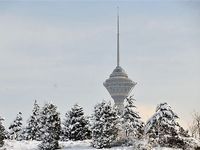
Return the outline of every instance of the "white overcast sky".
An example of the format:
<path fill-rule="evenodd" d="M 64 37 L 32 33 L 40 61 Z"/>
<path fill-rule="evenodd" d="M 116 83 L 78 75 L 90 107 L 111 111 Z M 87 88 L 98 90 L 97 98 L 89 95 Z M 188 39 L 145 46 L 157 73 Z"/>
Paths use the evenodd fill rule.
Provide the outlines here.
<path fill-rule="evenodd" d="M 78 103 L 82 106 L 87 114 L 92 113 L 94 105 L 104 99 L 111 100 L 111 98 L 106 90 L 103 86 L 103 82 L 108 78 L 110 74 L 116 66 L 116 7 L 120 6 L 120 43 L 121 65 L 126 71 L 131 79 L 138 83 L 132 92 L 136 100 L 136 104 L 141 115 L 144 121 L 153 114 L 156 106 L 162 102 L 167 102 L 175 111 L 180 117 L 179 122 L 186 127 L 191 120 L 191 114 L 195 110 L 200 112 L 200 23 L 200 1 L 174 1 L 170 0 L 162 1 L 149 1 L 145 0 L 141 1 L 74 1 L 30 1 L 0 1 L 0 115 L 6 119 L 5 123 L 8 125 L 15 117 L 18 112 L 22 111 L 25 121 L 30 114 L 35 98 L 41 106 L 46 102 L 50 101 L 56 104 L 59 110 L 62 115 L 69 110 L 73 104 Z"/>

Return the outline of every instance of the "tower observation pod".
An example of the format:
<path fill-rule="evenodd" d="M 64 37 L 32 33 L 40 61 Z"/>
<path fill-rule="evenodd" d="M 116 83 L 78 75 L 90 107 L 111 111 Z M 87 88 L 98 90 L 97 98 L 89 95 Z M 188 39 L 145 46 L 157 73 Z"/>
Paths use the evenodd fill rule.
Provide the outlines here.
<path fill-rule="evenodd" d="M 135 82 L 130 79 L 129 79 L 127 74 L 124 70 L 120 65 L 120 61 L 119 46 L 119 13 L 117 16 L 117 65 L 115 69 L 113 71 L 110 76 L 103 84 L 108 91 L 111 96 L 114 100 L 115 104 L 118 108 L 120 112 L 122 112 L 124 108 L 124 100 L 130 93 L 136 84 L 136 82 Z"/>

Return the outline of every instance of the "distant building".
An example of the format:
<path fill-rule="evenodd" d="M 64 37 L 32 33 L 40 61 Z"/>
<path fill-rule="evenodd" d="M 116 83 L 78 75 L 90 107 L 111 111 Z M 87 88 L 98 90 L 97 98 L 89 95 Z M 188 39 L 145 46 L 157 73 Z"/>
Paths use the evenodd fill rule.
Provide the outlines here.
<path fill-rule="evenodd" d="M 119 48 L 119 14 L 117 17 L 117 65 L 115 69 L 113 71 L 110 76 L 103 84 L 106 88 L 110 94 L 111 96 L 114 100 L 115 104 L 119 109 L 121 112 L 124 108 L 124 100 L 130 93 L 136 84 L 136 82 L 135 82 L 130 79 L 129 79 L 127 74 L 124 70 L 120 65 Z"/>

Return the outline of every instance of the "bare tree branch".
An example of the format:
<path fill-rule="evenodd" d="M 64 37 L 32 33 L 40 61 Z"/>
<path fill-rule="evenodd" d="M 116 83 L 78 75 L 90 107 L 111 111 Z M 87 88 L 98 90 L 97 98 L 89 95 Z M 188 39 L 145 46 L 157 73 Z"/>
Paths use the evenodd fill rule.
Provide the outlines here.
<path fill-rule="evenodd" d="M 189 129 L 190 131 L 192 136 L 196 138 L 199 138 L 200 140 L 200 113 L 195 111 L 192 116 L 193 116 L 193 121 L 191 125 L 190 124 Z"/>

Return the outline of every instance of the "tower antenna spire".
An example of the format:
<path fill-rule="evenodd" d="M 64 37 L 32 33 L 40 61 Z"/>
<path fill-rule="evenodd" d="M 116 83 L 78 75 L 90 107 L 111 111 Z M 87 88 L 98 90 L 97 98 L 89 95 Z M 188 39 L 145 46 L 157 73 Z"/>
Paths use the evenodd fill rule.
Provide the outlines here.
<path fill-rule="evenodd" d="M 119 67 L 120 57 L 119 54 L 120 56 L 119 51 L 119 7 L 117 7 L 117 67 L 118 65 Z"/>

